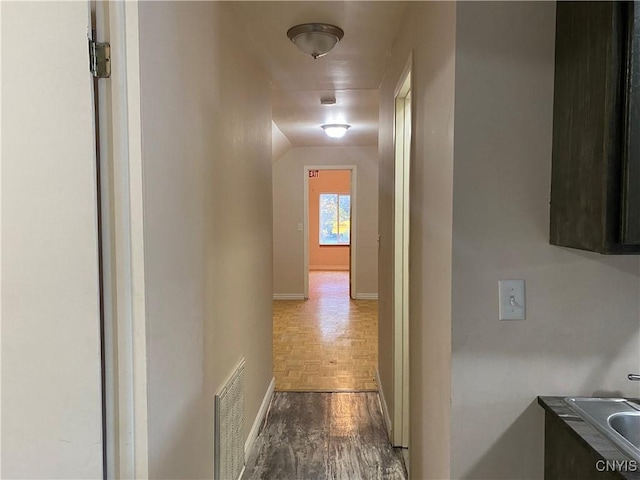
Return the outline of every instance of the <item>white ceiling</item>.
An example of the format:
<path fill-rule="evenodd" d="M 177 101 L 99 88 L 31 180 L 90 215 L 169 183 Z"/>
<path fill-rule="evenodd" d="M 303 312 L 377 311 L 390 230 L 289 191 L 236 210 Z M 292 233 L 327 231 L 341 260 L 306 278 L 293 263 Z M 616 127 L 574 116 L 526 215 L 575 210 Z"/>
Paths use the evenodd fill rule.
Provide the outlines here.
<path fill-rule="evenodd" d="M 378 115 L 378 92 L 393 42 L 397 33 L 406 4 L 404 1 L 300 1 L 296 2 L 276 1 L 259 1 L 255 2 L 232 2 L 256 51 L 273 83 L 273 120 L 293 146 L 354 145 L 377 145 Z M 329 54 L 316 60 L 298 50 L 285 34 L 294 25 L 313 22 L 331 23 L 345 30 L 344 38 Z M 352 127 L 342 139 L 329 139 L 319 127 L 325 123 L 349 123 Z M 320 105 L 320 98 L 335 95 L 337 103 L 331 106 Z"/>

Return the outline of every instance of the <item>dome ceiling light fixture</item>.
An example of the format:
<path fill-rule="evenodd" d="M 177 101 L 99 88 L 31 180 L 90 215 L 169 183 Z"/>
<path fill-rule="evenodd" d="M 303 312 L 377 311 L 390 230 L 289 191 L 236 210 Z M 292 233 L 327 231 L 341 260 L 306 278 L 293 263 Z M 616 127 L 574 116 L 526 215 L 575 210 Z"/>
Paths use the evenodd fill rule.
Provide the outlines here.
<path fill-rule="evenodd" d="M 315 59 L 325 55 L 334 48 L 344 35 L 344 31 L 340 28 L 334 25 L 319 23 L 308 23 L 294 26 L 287 31 L 288 38 L 303 52 L 310 55 Z"/>
<path fill-rule="evenodd" d="M 351 126 L 347 124 L 326 124 L 321 126 L 321 127 L 327 135 L 332 138 L 340 138 L 344 136 L 346 132 Z"/>

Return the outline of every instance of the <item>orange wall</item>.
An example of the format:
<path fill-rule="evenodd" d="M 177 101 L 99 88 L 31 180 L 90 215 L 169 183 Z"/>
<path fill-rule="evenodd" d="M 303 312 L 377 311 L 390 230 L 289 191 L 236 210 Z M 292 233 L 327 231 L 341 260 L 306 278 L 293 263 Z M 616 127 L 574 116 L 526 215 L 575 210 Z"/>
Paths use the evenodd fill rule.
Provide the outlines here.
<path fill-rule="evenodd" d="M 349 270 L 349 246 L 319 246 L 319 198 L 321 193 L 350 193 L 350 170 L 319 170 L 319 177 L 309 178 L 309 270 Z"/>

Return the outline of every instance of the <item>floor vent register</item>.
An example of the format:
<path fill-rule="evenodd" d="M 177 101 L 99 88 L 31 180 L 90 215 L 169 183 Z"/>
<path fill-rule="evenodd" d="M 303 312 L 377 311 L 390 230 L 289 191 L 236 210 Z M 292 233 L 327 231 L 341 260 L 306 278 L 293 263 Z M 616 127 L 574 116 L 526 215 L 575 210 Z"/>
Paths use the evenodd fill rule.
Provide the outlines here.
<path fill-rule="evenodd" d="M 243 437 L 244 413 L 244 377 L 245 361 L 243 358 L 226 383 L 215 396 L 215 429 L 214 433 L 215 447 L 215 480 L 238 480 L 241 474 L 244 466 L 244 444 Z"/>

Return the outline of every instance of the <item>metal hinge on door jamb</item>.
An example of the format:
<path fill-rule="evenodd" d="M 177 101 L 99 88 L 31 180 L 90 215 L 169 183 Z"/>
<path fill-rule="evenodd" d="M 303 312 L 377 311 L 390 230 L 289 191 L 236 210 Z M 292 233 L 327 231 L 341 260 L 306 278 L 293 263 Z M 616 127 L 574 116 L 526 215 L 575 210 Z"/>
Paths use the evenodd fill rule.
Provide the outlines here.
<path fill-rule="evenodd" d="M 90 69 L 92 75 L 96 78 L 109 78 L 111 74 L 110 53 L 110 43 L 99 43 L 89 39 Z"/>

